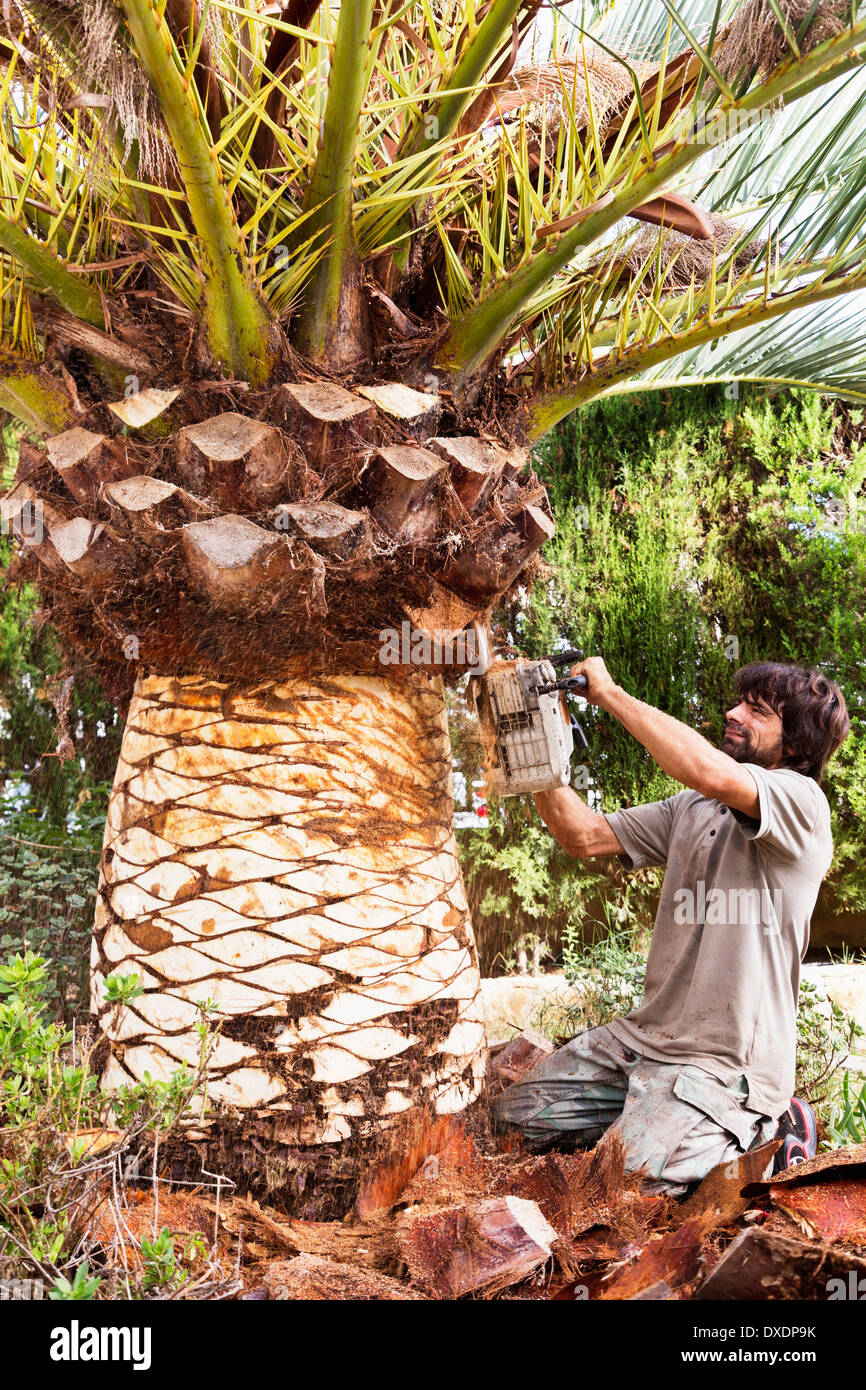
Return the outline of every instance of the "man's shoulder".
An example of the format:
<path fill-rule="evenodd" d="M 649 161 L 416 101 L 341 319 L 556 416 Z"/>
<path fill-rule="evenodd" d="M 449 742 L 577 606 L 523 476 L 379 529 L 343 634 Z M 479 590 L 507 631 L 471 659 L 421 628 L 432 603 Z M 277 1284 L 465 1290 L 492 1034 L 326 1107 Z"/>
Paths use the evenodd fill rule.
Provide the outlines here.
<path fill-rule="evenodd" d="M 815 779 L 789 767 L 765 768 L 757 764 L 744 763 L 758 783 L 763 782 L 770 792 L 779 794 L 804 806 L 812 806 L 820 817 L 825 813 L 829 821 L 829 803 L 823 790 Z"/>
<path fill-rule="evenodd" d="M 760 815 L 758 819 L 745 818 L 733 812 L 742 834 L 768 853 L 790 859 L 796 859 L 820 869 L 822 877 L 832 859 L 833 847 L 830 808 L 826 795 L 815 780 L 791 768 L 766 768 L 750 763 L 746 765 L 754 778 L 759 791 Z"/>
<path fill-rule="evenodd" d="M 706 802 L 706 798 L 696 791 L 686 788 L 669 796 L 639 803 L 624 809 L 628 813 L 635 811 L 648 814 L 655 812 L 668 814 L 672 826 L 680 819 L 684 811 L 693 811 L 697 807 Z"/>

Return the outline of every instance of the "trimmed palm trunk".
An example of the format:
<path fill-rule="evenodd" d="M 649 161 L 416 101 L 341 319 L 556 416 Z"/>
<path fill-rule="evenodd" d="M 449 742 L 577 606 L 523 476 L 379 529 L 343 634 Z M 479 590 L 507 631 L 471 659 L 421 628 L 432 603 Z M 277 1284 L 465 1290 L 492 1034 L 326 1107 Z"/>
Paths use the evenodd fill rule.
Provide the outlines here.
<path fill-rule="evenodd" d="M 203 678 L 139 677 L 130 708 L 108 816 L 92 960 L 93 1008 L 111 1046 L 102 1084 L 110 1089 L 151 1076 L 167 1082 L 180 1063 L 198 1064 L 197 1002 L 211 999 L 221 1022 L 209 1063 L 208 1099 L 240 1113 L 258 1136 L 282 1145 L 312 1145 L 365 1137 L 421 1101 L 438 1114 L 461 1110 L 477 1096 L 484 1073 L 484 1041 L 477 961 L 452 825 L 451 759 L 441 682 L 421 676 L 402 681 L 349 675 L 234 686 Z M 105 976 L 137 972 L 144 993 L 120 1008 L 103 1002 Z"/>

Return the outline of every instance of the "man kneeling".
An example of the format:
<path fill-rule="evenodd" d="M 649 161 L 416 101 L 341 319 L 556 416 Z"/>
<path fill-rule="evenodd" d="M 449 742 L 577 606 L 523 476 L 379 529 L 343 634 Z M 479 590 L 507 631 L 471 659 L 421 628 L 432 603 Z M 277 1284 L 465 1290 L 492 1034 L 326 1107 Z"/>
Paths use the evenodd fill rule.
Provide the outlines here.
<path fill-rule="evenodd" d="M 815 1115 L 806 1103 L 793 1098 L 799 970 L 809 942 L 810 921 L 819 887 L 833 857 L 829 805 L 819 785 L 826 764 L 850 731 L 845 701 L 837 685 L 818 673 L 779 663 L 756 663 L 735 674 L 737 703 L 728 711 L 720 750 L 688 726 L 628 695 L 614 683 L 601 659 L 593 657 L 572 669 L 588 678 L 587 698 L 617 718 L 670 776 L 689 788 L 667 799 L 605 815 L 592 811 L 570 787 L 535 794 L 536 808 L 558 843 L 576 857 L 617 854 L 629 871 L 656 864 L 666 868 L 648 959 L 643 1003 L 626 1015 L 574 1037 L 494 1101 L 494 1118 L 500 1125 L 519 1128 L 532 1148 L 593 1143 L 610 1127 L 623 1143 L 628 1170 L 644 1169 L 660 1187 L 680 1193 L 712 1169 L 780 1133 L 784 1139 L 774 1164 L 775 1172 L 816 1153 Z"/>

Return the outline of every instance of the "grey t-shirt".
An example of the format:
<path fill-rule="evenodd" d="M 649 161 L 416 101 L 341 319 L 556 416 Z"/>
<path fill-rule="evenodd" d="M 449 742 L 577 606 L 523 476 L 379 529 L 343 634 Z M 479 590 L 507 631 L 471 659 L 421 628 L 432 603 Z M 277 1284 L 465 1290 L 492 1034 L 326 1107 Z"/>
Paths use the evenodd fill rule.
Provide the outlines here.
<path fill-rule="evenodd" d="M 832 861 L 829 802 L 815 781 L 789 769 L 766 769 L 747 763 L 759 790 L 760 818 L 755 821 L 689 789 L 662 801 L 610 813 L 606 818 L 623 847 L 626 868 L 667 865 L 647 965 L 644 1000 L 639 1007 L 608 1025 L 618 1038 L 640 1054 L 660 1061 L 697 1065 L 728 1084 L 746 1075 L 749 1108 L 774 1118 L 785 1110 L 793 1093 L 800 966 L 808 945 L 810 921 L 820 884 Z"/>

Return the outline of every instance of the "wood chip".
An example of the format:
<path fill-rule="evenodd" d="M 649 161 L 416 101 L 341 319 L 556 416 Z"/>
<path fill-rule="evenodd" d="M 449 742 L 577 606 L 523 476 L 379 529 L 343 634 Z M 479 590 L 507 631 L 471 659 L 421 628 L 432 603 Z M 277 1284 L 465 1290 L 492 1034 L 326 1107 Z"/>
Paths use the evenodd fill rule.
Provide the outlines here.
<path fill-rule="evenodd" d="M 693 1296 L 697 1300 L 800 1300 L 827 1301 L 834 1297 L 844 1297 L 852 1279 L 854 1288 L 866 1289 L 866 1261 L 819 1242 L 805 1242 L 779 1236 L 762 1229 L 751 1228 L 737 1236 L 710 1274 Z"/>
<path fill-rule="evenodd" d="M 517 1037 L 508 1042 L 496 1055 L 491 1064 L 491 1077 L 510 1082 L 518 1081 L 555 1050 L 554 1044 L 535 1030 L 527 1028 Z"/>
<path fill-rule="evenodd" d="M 692 1220 L 658 1239 L 651 1239 L 634 1261 L 616 1273 L 605 1285 L 600 1298 L 606 1300 L 622 1300 L 629 1299 L 649 1289 L 660 1281 L 664 1281 L 673 1290 L 694 1280 L 700 1267 L 702 1229 L 699 1222 Z"/>
<path fill-rule="evenodd" d="M 800 1183 L 808 1180 L 817 1175 L 829 1175 L 839 1169 L 866 1169 L 866 1143 L 845 1145 L 839 1149 L 821 1153 L 811 1160 L 807 1160 L 771 1177 L 764 1181 L 751 1183 L 746 1190 L 748 1196 L 761 1195 L 769 1191 L 770 1186 L 788 1183 Z"/>
<path fill-rule="evenodd" d="M 855 1175 L 846 1175 L 824 1181 L 813 1181 L 800 1184 L 773 1184 L 768 1193 L 773 1205 L 794 1220 L 806 1236 L 832 1242 L 841 1241 L 857 1246 L 866 1245 L 866 1179 Z"/>
<path fill-rule="evenodd" d="M 679 1208 L 674 1216 L 673 1225 L 683 1225 L 687 1220 L 697 1219 L 705 1232 L 729 1225 L 746 1211 L 752 1199 L 743 1195 L 743 1189 L 763 1176 L 781 1144 L 781 1139 L 772 1139 L 760 1147 L 739 1156 L 734 1160 L 718 1164 L 703 1180 L 700 1185 Z"/>
<path fill-rule="evenodd" d="M 155 388 L 146 389 L 116 402 L 109 402 L 108 407 L 121 422 L 129 427 L 137 429 L 144 427 L 162 414 L 182 394 L 179 388 L 166 390 Z"/>
<path fill-rule="evenodd" d="M 509 1196 L 441 1209 L 429 1208 L 407 1212 L 400 1227 L 400 1249 L 414 1279 L 431 1293 L 442 1298 L 457 1298 L 482 1289 L 496 1291 L 524 1280 L 548 1260 L 558 1235 L 534 1201 Z"/>

